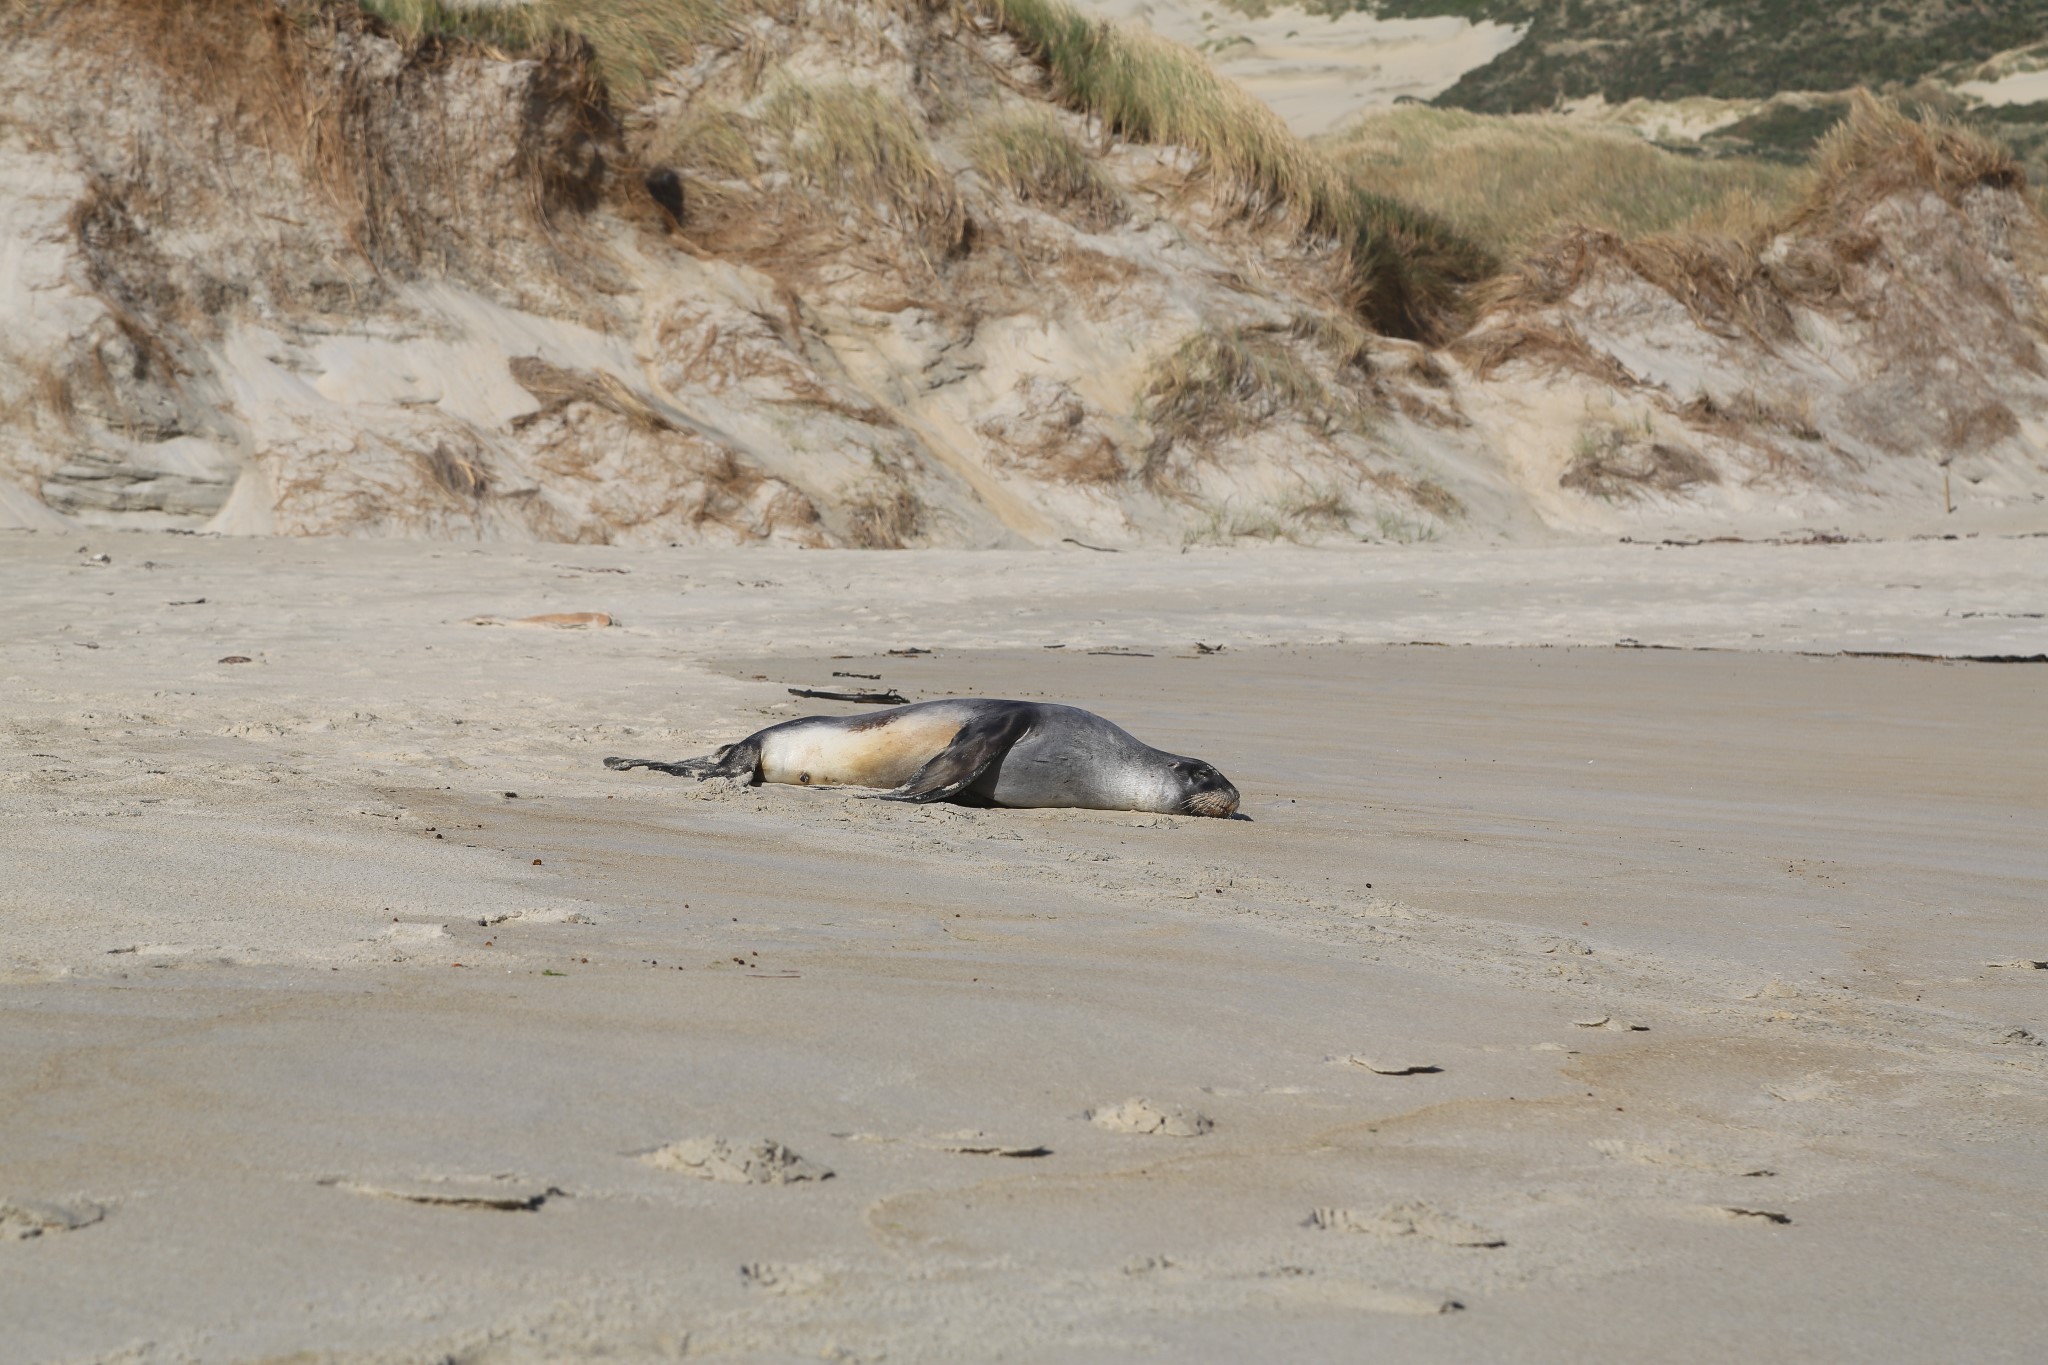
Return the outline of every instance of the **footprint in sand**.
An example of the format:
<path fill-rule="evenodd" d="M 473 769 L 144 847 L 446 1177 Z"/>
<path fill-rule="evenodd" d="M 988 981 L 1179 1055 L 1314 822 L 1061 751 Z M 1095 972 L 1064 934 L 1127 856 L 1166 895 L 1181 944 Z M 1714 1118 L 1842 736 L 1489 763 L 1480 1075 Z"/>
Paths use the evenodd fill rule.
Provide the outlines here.
<path fill-rule="evenodd" d="M 487 1176 L 461 1176 L 406 1178 L 387 1180 L 332 1177 L 320 1179 L 318 1184 L 369 1197 L 389 1199 L 435 1207 L 506 1211 L 535 1211 L 551 1198 L 565 1195 L 558 1187 L 503 1174 Z"/>
<path fill-rule="evenodd" d="M 1348 1280 L 1308 1277 L 1291 1281 L 1282 1290 L 1281 1296 L 1292 1303 L 1368 1312 L 1414 1316 L 1437 1316 L 1461 1311 L 1465 1305 L 1454 1297 L 1436 1292 L 1394 1289 Z"/>
<path fill-rule="evenodd" d="M 1134 1098 L 1112 1108 L 1089 1111 L 1087 1116 L 1095 1126 L 1118 1133 L 1175 1137 L 1195 1137 L 1208 1133 L 1213 1127 L 1213 1121 L 1206 1116 L 1178 1105 L 1157 1105 L 1143 1098 Z"/>
<path fill-rule="evenodd" d="M 56 1233 L 74 1231 L 101 1221 L 106 1211 L 99 1205 L 82 1200 L 64 1204 L 33 1201 L 0 1200 L 0 1241 L 25 1241 Z"/>
<path fill-rule="evenodd" d="M 801 1295 L 815 1292 L 824 1287 L 831 1276 L 826 1267 L 813 1263 L 754 1262 L 742 1265 L 739 1270 L 743 1286 L 751 1290 L 779 1295 Z"/>
<path fill-rule="evenodd" d="M 1643 1165 L 1742 1177 L 1770 1177 L 1777 1173 L 1757 1163 L 1707 1156 L 1669 1146 L 1619 1139 L 1598 1139 L 1591 1143 L 1593 1148 L 1606 1156 Z"/>
<path fill-rule="evenodd" d="M 1376 1234 L 1385 1237 L 1420 1236 L 1452 1246 L 1493 1248 L 1506 1245 L 1506 1239 L 1499 1234 L 1434 1208 L 1426 1203 L 1415 1202 L 1390 1206 L 1373 1215 L 1342 1208 L 1318 1208 L 1309 1216 L 1309 1226 L 1321 1230 Z"/>
<path fill-rule="evenodd" d="M 742 1140 L 708 1137 L 681 1140 L 639 1155 L 641 1160 L 654 1167 L 719 1182 L 765 1185 L 782 1185 L 831 1179 L 834 1172 L 807 1160 L 773 1139 Z"/>
<path fill-rule="evenodd" d="M 523 924 L 589 924 L 594 922 L 581 911 L 558 908 L 537 908 L 495 913 L 478 919 L 478 927 L 491 927 L 514 921 Z"/>

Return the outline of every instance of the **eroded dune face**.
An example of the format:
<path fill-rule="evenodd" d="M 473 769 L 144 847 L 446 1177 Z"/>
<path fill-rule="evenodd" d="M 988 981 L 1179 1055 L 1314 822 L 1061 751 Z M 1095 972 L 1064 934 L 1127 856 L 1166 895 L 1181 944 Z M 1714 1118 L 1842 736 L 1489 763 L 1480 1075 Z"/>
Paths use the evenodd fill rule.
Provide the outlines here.
<path fill-rule="evenodd" d="M 223 531 L 669 544 L 853 546 L 1401 540 L 1762 519 L 1930 497 L 1947 463 L 1986 500 L 2035 496 L 2041 382 L 2031 340 L 2041 228 L 2016 185 L 1994 165 L 1886 155 L 1875 134 L 1864 167 L 1768 244 L 1678 249 L 1571 237 L 1458 307 L 1490 263 L 1425 223 L 1352 206 L 1318 159 L 1251 97 L 1204 74 L 1173 129 L 1115 112 L 1109 133 L 1026 17 L 1052 7 L 889 8 L 831 0 L 790 21 L 732 13 L 627 72 L 604 42 L 473 43 L 404 33 L 343 4 L 97 2 L 14 17 L 0 66 L 0 247 L 17 265 L 0 282 L 0 523 L 208 527 Z M 1141 36 L 1122 40 L 1145 62 L 1197 62 Z M 1446 349 L 1486 299 L 1475 332 Z"/>

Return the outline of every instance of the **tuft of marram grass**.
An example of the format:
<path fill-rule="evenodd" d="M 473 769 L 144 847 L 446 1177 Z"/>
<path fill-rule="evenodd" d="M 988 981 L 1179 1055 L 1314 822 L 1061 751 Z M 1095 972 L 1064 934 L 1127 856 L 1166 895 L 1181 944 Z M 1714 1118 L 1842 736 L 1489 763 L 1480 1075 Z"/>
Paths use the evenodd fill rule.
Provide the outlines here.
<path fill-rule="evenodd" d="M 966 153 L 977 171 L 988 181 L 1019 200 L 1051 210 L 1072 210 L 1091 224 L 1106 225 L 1116 219 L 1119 202 L 1116 191 L 1090 155 L 1054 113 L 1035 105 L 992 114 L 976 122 L 967 133 Z"/>
<path fill-rule="evenodd" d="M 1847 116 L 1818 141 L 1810 158 L 1810 176 L 1805 196 L 1792 217 L 1792 225 L 1853 216 L 1884 195 L 1908 188 L 1930 188 L 1953 204 L 1966 190 L 1982 185 L 2024 190 L 2026 177 L 2020 163 L 2004 146 L 1933 112 L 1912 118 L 1895 103 L 1859 89 L 1853 96 Z"/>
<path fill-rule="evenodd" d="M 1321 428 L 1357 427 L 1365 421 L 1364 408 L 1349 397 L 1332 391 L 1281 337 L 1243 328 L 1203 329 L 1188 336 L 1179 347 L 1153 363 L 1144 394 L 1144 410 L 1154 437 L 1142 474 L 1155 487 L 1165 483 L 1166 459 L 1174 445 L 1225 437 L 1262 426 L 1285 415 Z"/>
<path fill-rule="evenodd" d="M 1242 88 L 1218 76 L 1195 51 L 1141 29 L 1123 27 L 1082 15 L 1064 0 L 987 0 L 987 8 L 1027 55 L 1045 65 L 1059 99 L 1100 119 L 1109 132 L 1138 142 L 1183 145 L 1200 154 L 1235 187 L 1249 208 L 1310 210 L 1321 170 L 1315 159 L 1272 110 Z"/>
<path fill-rule="evenodd" d="M 962 213 L 950 176 L 936 159 L 920 120 L 900 101 L 875 87 L 843 82 L 808 84 L 786 81 L 773 92 L 762 108 L 760 122 L 781 139 L 783 164 L 797 182 L 827 200 L 850 202 L 863 212 L 884 211 L 907 227 L 947 237 L 957 236 Z"/>
<path fill-rule="evenodd" d="M 709 180 L 723 182 L 750 181 L 760 172 L 746 117 L 737 110 L 701 101 L 688 106 L 680 118 L 661 127 L 649 149 L 654 161 L 683 168 Z"/>
<path fill-rule="evenodd" d="M 1551 115 L 1498 116 L 1415 106 L 1362 118 L 1319 143 L 1353 185 L 1423 208 L 1504 258 L 1517 257 L 1570 227 L 1589 226 L 1630 238 L 1688 229 L 1745 237 L 1798 199 L 1804 178 L 1796 168 L 1747 158 L 1700 159 L 1665 151 L 1632 134 L 1583 126 Z"/>

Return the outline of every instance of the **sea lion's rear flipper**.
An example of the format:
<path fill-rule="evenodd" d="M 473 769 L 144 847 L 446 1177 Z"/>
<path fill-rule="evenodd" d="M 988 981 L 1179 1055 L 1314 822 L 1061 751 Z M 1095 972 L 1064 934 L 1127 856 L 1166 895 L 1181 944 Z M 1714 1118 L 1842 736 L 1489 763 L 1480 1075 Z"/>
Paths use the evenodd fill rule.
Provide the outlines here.
<path fill-rule="evenodd" d="M 755 736 L 745 741 L 723 747 L 706 756 L 676 762 L 608 757 L 603 760 L 605 767 L 617 771 L 644 768 L 677 777 L 690 776 L 701 781 L 713 777 L 744 778 L 751 782 L 759 781 L 760 746 Z"/>
<path fill-rule="evenodd" d="M 697 759 L 674 763 L 650 759 L 629 759 L 621 757 L 607 757 L 603 763 L 609 769 L 621 771 L 637 768 L 645 768 L 672 776 L 708 776 L 704 771 L 706 760 Z"/>
<path fill-rule="evenodd" d="M 947 747 L 927 761 L 900 788 L 877 795 L 876 799 L 921 803 L 941 801 L 957 797 L 1007 754 L 1010 748 L 1025 735 L 1031 720 L 1030 712 L 1021 706 L 969 720 L 955 735 Z"/>

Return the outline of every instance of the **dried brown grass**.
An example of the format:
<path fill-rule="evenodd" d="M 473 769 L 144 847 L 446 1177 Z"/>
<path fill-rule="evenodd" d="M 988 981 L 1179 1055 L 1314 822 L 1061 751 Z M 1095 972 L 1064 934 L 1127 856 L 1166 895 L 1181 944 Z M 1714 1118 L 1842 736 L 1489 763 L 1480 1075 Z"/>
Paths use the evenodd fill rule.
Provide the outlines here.
<path fill-rule="evenodd" d="M 507 215 L 503 202 L 470 204 L 456 189 L 468 169 L 457 152 L 405 125 L 408 118 L 432 123 L 432 109 L 402 107 L 406 100 L 433 100 L 432 78 L 463 56 L 489 47 L 483 38 L 428 28 L 379 30 L 382 21 L 355 4 L 302 0 L 17 0 L 17 23 L 34 25 L 107 69 L 108 80 L 136 60 L 155 64 L 179 96 L 218 116 L 235 137 L 295 162 L 306 184 L 331 202 L 354 249 L 381 267 L 459 256 L 465 237 L 490 235 Z M 533 52 L 537 64 L 519 128 L 517 209 L 544 229 L 561 213 L 594 208 L 603 176 L 601 149 L 617 136 L 588 44 L 566 32 L 551 29 Z M 381 31 L 396 32 L 405 58 L 396 76 L 349 57 L 346 48 Z"/>
<path fill-rule="evenodd" d="M 399 31 L 415 39 L 467 42 L 523 54 L 542 52 L 566 40 L 588 45 L 606 87 L 626 97 L 637 96 L 659 72 L 688 61 L 705 44 L 734 42 L 751 7 L 740 0 L 520 0 L 514 3 L 483 4 L 453 0 L 354 0 L 362 9 Z"/>
<path fill-rule="evenodd" d="M 685 175 L 692 203 L 710 202 L 721 208 L 750 194 L 761 168 L 754 150 L 750 120 L 737 110 L 719 103 L 699 102 L 688 106 L 680 117 L 657 128 L 647 146 L 648 161 L 674 168 Z"/>
<path fill-rule="evenodd" d="M 1071 217 L 1081 226 L 1096 230 L 1113 225 L 1124 217 L 1120 195 L 1093 158 L 1053 112 L 1033 105 L 989 113 L 970 127 L 966 141 L 967 155 L 982 178 L 1022 202 Z"/>
<path fill-rule="evenodd" d="M 2026 186 L 2024 170 L 2008 149 L 1934 111 L 1912 117 L 1895 103 L 1859 89 L 1852 98 L 1848 115 L 1819 141 L 1810 160 L 1811 181 L 1801 204 L 1775 227 L 1781 231 L 1836 230 L 1860 217 L 1869 207 L 1885 197 L 1902 191 L 1931 190 L 1953 205 L 1978 186 L 2023 191 Z"/>
<path fill-rule="evenodd" d="M 764 103 L 760 122 L 779 139 L 782 164 L 823 210 L 849 209 L 861 217 L 895 223 L 927 249 L 946 254 L 958 246 L 965 230 L 965 215 L 951 178 L 935 156 L 919 114 L 877 88 L 844 81 L 816 84 L 785 80 Z"/>
<path fill-rule="evenodd" d="M 1582 430 L 1575 446 L 1573 461 L 1559 479 L 1560 486 L 1612 500 L 1632 500 L 1653 492 L 1675 494 L 1696 485 L 1720 483 L 1719 472 L 1701 454 L 1686 447 L 1655 439 L 1649 431 L 1608 423 L 1599 423 Z"/>
<path fill-rule="evenodd" d="M 1640 380 L 1618 360 L 1594 348 L 1568 320 L 1538 321 L 1512 312 L 1512 298 L 1496 304 L 1496 310 L 1483 318 L 1481 325 L 1453 341 L 1447 349 L 1481 380 L 1491 378 L 1500 367 L 1514 360 L 1533 359 L 1621 388 L 1633 387 Z"/>
<path fill-rule="evenodd" d="M 894 486 L 874 486 L 857 493 L 846 505 L 848 537 L 855 548 L 899 549 L 908 547 L 924 530 L 926 518 L 924 506 L 912 490 L 899 484 Z"/>
<path fill-rule="evenodd" d="M 490 492 L 491 482 L 489 472 L 478 451 L 461 452 L 452 449 L 443 441 L 419 455 L 421 465 L 432 484 L 450 496 L 465 500 L 480 500 Z"/>
<path fill-rule="evenodd" d="M 1175 445 L 1208 442 L 1266 425 L 1283 415 L 1324 430 L 1358 426 L 1365 416 L 1359 404 L 1347 395 L 1334 392 L 1283 338 L 1249 328 L 1198 330 L 1153 365 L 1144 394 L 1145 413 L 1155 435 L 1144 474 L 1156 484 L 1166 453 Z"/>
<path fill-rule="evenodd" d="M 515 381 L 543 405 L 538 411 L 514 418 L 514 428 L 524 427 L 575 402 L 587 402 L 623 417 L 644 431 L 659 432 L 679 430 L 674 422 L 610 373 L 578 370 L 557 366 L 536 357 L 512 357 L 507 366 Z"/>
<path fill-rule="evenodd" d="M 1824 308 L 1840 297 L 1855 267 L 1877 250 L 1877 240 L 1861 223 L 1870 208 L 1893 194 L 1931 191 L 1953 205 L 1975 187 L 2023 191 L 2024 174 L 2011 155 L 1978 134 L 1932 115 L 1915 119 L 1890 102 L 1858 91 L 1847 117 L 1823 139 L 1812 158 L 1802 199 L 1783 213 L 1750 225 L 1741 235 L 1666 232 L 1631 241 L 1612 231 L 1580 227 L 1566 231 L 1479 291 L 1478 305 L 1488 324 L 1459 344 L 1487 372 L 1514 354 L 1548 351 L 1554 360 L 1570 354 L 1581 369 L 1580 350 L 1539 325 L 1503 325 L 1501 318 L 1562 304 L 1598 271 L 1611 269 L 1642 279 L 1678 301 L 1704 331 L 1774 345 L 1790 337 L 1794 304 Z"/>

